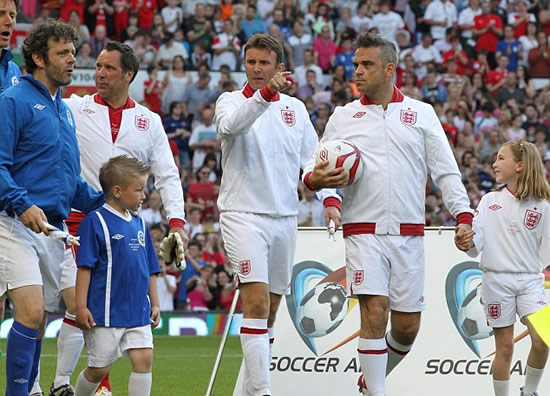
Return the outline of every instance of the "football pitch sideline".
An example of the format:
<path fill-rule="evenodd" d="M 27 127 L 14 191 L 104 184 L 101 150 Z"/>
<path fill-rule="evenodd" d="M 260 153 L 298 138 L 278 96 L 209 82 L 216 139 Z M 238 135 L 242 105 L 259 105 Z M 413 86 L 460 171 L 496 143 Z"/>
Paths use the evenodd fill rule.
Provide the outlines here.
<path fill-rule="evenodd" d="M 183 336 L 179 337 L 161 336 L 154 336 L 154 354 L 152 396 L 204 396 L 206 391 L 220 342 L 222 336 Z M 232 394 L 242 359 L 239 336 L 229 336 L 212 394 L 214 396 L 228 396 Z M 45 339 L 42 350 L 40 384 L 46 396 L 49 392 L 49 388 L 54 378 L 57 353 L 56 339 Z M 110 377 L 114 396 L 128 396 L 127 385 L 131 369 L 130 360 L 121 357 L 113 366 Z M 1 339 L 0 344 L 2 354 L 0 365 L 0 395 L 5 392 L 5 363 L 6 339 Z M 74 387 L 78 375 L 86 364 L 86 356 L 84 350 L 71 380 Z"/>

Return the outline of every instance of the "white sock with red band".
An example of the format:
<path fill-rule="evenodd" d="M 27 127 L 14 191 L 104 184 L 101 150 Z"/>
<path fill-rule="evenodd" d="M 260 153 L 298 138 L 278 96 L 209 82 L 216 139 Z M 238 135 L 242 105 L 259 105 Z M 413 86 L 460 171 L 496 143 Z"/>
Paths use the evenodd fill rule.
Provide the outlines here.
<path fill-rule="evenodd" d="M 58 335 L 57 344 L 57 348 L 58 352 L 57 359 L 56 374 L 54 382 L 54 388 L 70 383 L 70 378 L 74 371 L 84 345 L 83 331 L 77 327 L 74 315 L 66 312 Z"/>
<path fill-rule="evenodd" d="M 404 345 L 397 342 L 392 336 L 390 330 L 386 335 L 386 340 L 388 352 L 388 360 L 386 372 L 386 376 L 403 360 L 412 347 L 412 345 Z"/>
<path fill-rule="evenodd" d="M 271 394 L 270 385 L 270 355 L 269 338 L 267 326 L 267 319 L 243 319 L 241 325 L 240 338 L 244 357 L 247 379 L 252 384 L 255 394 L 267 395 Z"/>
<path fill-rule="evenodd" d="M 385 396 L 385 380 L 388 357 L 387 346 L 385 338 L 377 339 L 367 339 L 359 338 L 358 349 L 359 360 L 364 379 L 370 396 Z"/>

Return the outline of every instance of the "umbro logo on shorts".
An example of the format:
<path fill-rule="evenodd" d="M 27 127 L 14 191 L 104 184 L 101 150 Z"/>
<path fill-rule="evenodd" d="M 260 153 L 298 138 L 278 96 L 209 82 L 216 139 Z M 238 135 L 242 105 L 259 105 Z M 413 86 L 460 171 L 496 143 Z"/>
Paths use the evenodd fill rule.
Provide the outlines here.
<path fill-rule="evenodd" d="M 124 238 L 124 236 L 120 234 L 116 234 L 112 236 L 112 239 L 119 240 L 123 238 Z"/>
<path fill-rule="evenodd" d="M 496 211 L 502 208 L 501 206 L 497 204 L 492 204 L 494 205 L 489 206 L 489 210 L 490 208 L 491 210 Z"/>

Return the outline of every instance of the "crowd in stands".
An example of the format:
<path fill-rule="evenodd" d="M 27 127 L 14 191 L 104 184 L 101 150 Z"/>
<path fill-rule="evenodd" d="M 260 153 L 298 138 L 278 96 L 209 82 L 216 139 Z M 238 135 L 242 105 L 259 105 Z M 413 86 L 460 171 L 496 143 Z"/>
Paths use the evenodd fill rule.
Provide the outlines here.
<path fill-rule="evenodd" d="M 240 89 L 231 74 L 243 70 L 243 50 L 247 39 L 256 32 L 265 32 L 280 39 L 284 46 L 286 66 L 293 71 L 293 85 L 287 93 L 298 97 L 305 103 L 316 131 L 320 137 L 334 108 L 357 98 L 359 94 L 353 82 L 353 40 L 360 31 L 375 31 L 395 43 L 400 55 L 395 84 L 406 95 L 432 104 L 441 121 L 462 172 L 472 207 L 476 207 L 482 195 L 491 190 L 496 182 L 491 165 L 502 142 L 513 139 L 525 139 L 537 145 L 550 177 L 550 58 L 548 38 L 550 31 L 550 0 L 457 0 L 453 2 L 440 0 L 166 0 L 22 0 L 22 14 L 31 21 L 53 16 L 69 21 L 78 27 L 77 67 L 91 68 L 105 43 L 111 40 L 125 41 L 134 49 L 148 75 L 144 88 L 145 104 L 161 115 L 184 186 L 187 218 L 186 230 L 191 240 L 187 249 L 187 269 L 181 273 L 165 272 L 159 279 L 159 293 L 167 296 L 165 309 L 228 310 L 234 292 L 231 267 L 226 258 L 219 230 L 217 200 L 220 177 L 220 144 L 213 121 L 215 102 L 221 93 Z M 440 191 L 429 180 L 426 187 L 426 225 L 431 226 L 453 226 L 456 222 L 442 203 Z M 158 244 L 169 226 L 158 193 L 151 191 L 142 214 L 151 227 L 153 237 Z M 301 190 L 299 222 L 301 226 L 324 226 L 323 206 L 311 192 Z M 220 71 L 220 82 L 212 83 L 210 71 Z M 196 78 L 192 78 L 188 70 L 197 70 Z"/>

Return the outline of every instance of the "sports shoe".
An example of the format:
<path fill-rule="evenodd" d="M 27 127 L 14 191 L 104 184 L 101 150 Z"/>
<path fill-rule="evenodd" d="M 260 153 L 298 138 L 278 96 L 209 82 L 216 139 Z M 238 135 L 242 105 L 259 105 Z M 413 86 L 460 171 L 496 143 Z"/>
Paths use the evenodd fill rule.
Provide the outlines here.
<path fill-rule="evenodd" d="M 536 392 L 534 392 L 529 395 L 524 395 L 523 390 L 525 388 L 521 387 L 520 388 L 520 396 L 538 396 L 538 393 Z"/>
<path fill-rule="evenodd" d="M 29 395 L 30 396 L 44 396 L 44 393 L 42 392 L 36 392 Z"/>
<path fill-rule="evenodd" d="M 358 379 L 357 384 L 359 388 L 359 392 L 363 394 L 365 396 L 369 396 L 369 394 L 366 383 L 362 374 L 361 374 L 359 378 Z"/>
<path fill-rule="evenodd" d="M 95 396 L 112 396 L 112 393 L 107 387 L 103 386 L 100 388 L 96 390 Z"/>
<path fill-rule="evenodd" d="M 49 396 L 74 396 L 74 388 L 69 384 L 63 384 L 56 388 L 54 388 L 54 383 L 51 384 Z"/>

